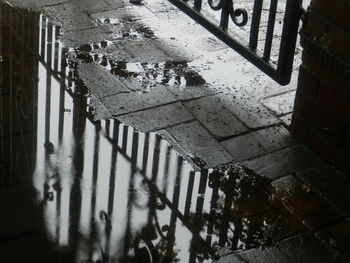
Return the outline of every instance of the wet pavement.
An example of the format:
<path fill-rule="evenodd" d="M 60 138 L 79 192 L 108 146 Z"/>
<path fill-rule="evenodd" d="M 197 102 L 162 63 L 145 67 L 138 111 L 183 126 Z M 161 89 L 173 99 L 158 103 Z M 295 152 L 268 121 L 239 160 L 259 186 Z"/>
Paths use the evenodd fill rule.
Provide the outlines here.
<path fill-rule="evenodd" d="M 106 15 L 106 6 L 97 5 L 94 15 L 98 26 L 124 25 L 113 33 L 113 39 L 97 41 L 93 43 L 67 47 L 69 31 L 54 19 L 37 12 L 13 8 L 1 3 L 0 42 L 1 100 L 0 262 L 212 262 L 216 260 L 225 262 L 349 262 L 349 217 L 350 213 L 349 178 L 328 165 L 324 165 L 315 155 L 291 137 L 279 118 L 279 106 L 273 115 L 249 96 L 239 96 L 242 105 L 224 90 L 213 88 L 213 80 L 198 69 L 198 61 L 192 62 L 185 53 L 166 49 L 161 41 L 149 45 L 159 51 L 155 61 L 142 61 L 142 54 L 123 47 L 133 39 L 155 39 L 154 32 L 131 17 L 120 21 Z M 91 20 L 72 20 L 68 22 L 79 28 L 91 27 Z M 61 8 L 58 1 L 47 1 L 48 8 Z M 267 103 L 276 108 L 270 97 Z M 77 0 L 75 10 L 80 8 Z M 170 56 L 172 60 L 162 61 Z"/>

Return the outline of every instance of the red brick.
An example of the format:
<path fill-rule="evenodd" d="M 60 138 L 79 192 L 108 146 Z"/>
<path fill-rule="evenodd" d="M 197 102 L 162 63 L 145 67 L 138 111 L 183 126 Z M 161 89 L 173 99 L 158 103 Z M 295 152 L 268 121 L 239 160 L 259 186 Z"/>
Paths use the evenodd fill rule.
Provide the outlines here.
<path fill-rule="evenodd" d="M 350 91 L 345 91 L 333 85 L 322 83 L 321 85 L 320 92 L 320 96 L 319 100 L 320 106 L 328 111 L 333 113 L 338 117 L 344 121 L 344 123 L 350 124 Z"/>
<path fill-rule="evenodd" d="M 344 145 L 344 139 L 346 126 L 344 122 L 343 122 L 335 116 L 324 110 L 317 104 L 311 100 L 303 96 L 296 96 L 295 107 L 294 113 L 297 115 L 312 128 L 325 137 L 328 140 L 335 145 L 340 146 Z"/>
<path fill-rule="evenodd" d="M 329 24 L 325 22 L 325 20 L 320 18 L 319 16 L 314 14 L 315 13 L 310 13 L 308 16 L 306 27 L 306 33 L 317 39 L 328 33 L 330 26 Z"/>
<path fill-rule="evenodd" d="M 350 90 L 350 78 L 347 78 L 341 75 L 335 71 L 329 68 L 325 65 L 320 62 L 316 59 L 306 52 L 304 52 L 303 55 L 303 64 L 314 71 L 316 75 L 321 76 L 319 77 L 323 80 L 327 80 L 339 87 L 342 88 Z"/>
<path fill-rule="evenodd" d="M 338 29 L 334 29 L 330 31 L 329 40 L 329 50 L 333 52 L 337 55 L 343 59 L 348 62 L 350 62 L 350 49 L 349 51 L 350 43 L 350 35 L 348 35 L 344 32 Z"/>
<path fill-rule="evenodd" d="M 350 31 L 350 21 L 348 18 L 350 11 L 350 2 L 347 0 L 336 0 L 332 1 L 328 0 L 312 0 L 310 4 L 312 8 L 316 10 L 324 16 L 331 20 L 331 21 L 349 31 Z"/>
<path fill-rule="evenodd" d="M 340 25 L 341 26 L 346 30 L 350 32 L 350 21 L 349 17 L 350 9 L 350 2 L 347 0 L 340 0 L 336 1 L 336 7 L 334 12 L 332 12 L 332 17 L 336 24 Z M 322 0 L 322 2 L 326 2 L 323 0 Z M 327 1 L 330 2 L 334 2 L 332 1 Z"/>
<path fill-rule="evenodd" d="M 299 72 L 298 87 L 299 91 L 303 93 L 313 99 L 316 99 L 318 95 L 319 91 L 320 80 L 315 73 L 314 73 L 303 65 L 300 68 Z"/>
<path fill-rule="evenodd" d="M 323 0 L 312 0 L 310 4 L 311 7 L 319 12 L 325 16 L 330 17 L 331 15 L 332 10 L 334 7 L 334 3 L 338 0 L 333 1 Z"/>

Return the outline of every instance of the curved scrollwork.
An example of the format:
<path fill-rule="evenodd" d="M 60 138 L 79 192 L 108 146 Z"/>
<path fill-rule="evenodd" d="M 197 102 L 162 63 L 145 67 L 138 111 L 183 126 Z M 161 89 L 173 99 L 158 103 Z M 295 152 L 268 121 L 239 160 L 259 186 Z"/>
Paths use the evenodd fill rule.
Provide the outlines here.
<path fill-rule="evenodd" d="M 248 14 L 246 10 L 241 8 L 237 9 L 234 9 L 234 5 L 232 1 L 233 0 L 219 0 L 217 4 L 214 3 L 214 0 L 208 0 L 208 5 L 209 3 L 210 8 L 216 11 L 222 10 L 223 13 L 226 8 L 231 18 L 235 25 L 242 27 L 246 25 L 248 21 Z"/>
<path fill-rule="evenodd" d="M 248 14 L 246 10 L 244 9 L 238 9 L 234 10 L 233 7 L 230 13 L 231 18 L 236 25 L 240 27 L 242 27 L 246 25 L 248 21 Z M 242 17 L 241 21 L 239 21 L 239 17 Z"/>

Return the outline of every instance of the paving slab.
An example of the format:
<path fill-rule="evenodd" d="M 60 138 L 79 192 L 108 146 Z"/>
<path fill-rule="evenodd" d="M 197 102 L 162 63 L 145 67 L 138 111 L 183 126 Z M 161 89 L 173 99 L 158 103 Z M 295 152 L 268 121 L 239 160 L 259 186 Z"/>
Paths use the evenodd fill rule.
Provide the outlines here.
<path fill-rule="evenodd" d="M 143 5 L 132 5 L 127 1 L 113 1 L 107 0 L 107 2 L 114 2 L 112 3 L 108 3 L 109 8 L 103 11 L 99 12 L 92 13 L 89 15 L 95 19 L 99 19 L 99 20 L 108 18 L 112 21 L 124 21 L 122 22 L 130 21 L 134 21 L 148 19 L 146 18 L 153 17 L 154 19 L 154 14 L 150 11 Z"/>
<path fill-rule="evenodd" d="M 50 5 L 54 5 L 62 3 L 67 2 L 67 0 L 41 0 L 40 2 L 31 0 L 9 0 L 11 1 L 7 1 L 12 5 L 19 8 L 26 8 L 35 9 L 39 9 L 42 7 Z"/>
<path fill-rule="evenodd" d="M 104 11 L 106 10 L 111 7 L 103 0 L 98 1 L 94 0 L 71 0 L 72 3 L 85 13 L 89 14 Z"/>
<path fill-rule="evenodd" d="M 292 117 L 292 113 L 289 114 L 281 116 L 280 117 L 279 119 L 287 126 L 290 126 L 291 124 Z"/>
<path fill-rule="evenodd" d="M 94 63 L 83 63 L 79 64 L 78 69 L 78 73 L 80 78 L 90 91 L 96 98 L 101 99 L 105 97 L 114 95 L 122 93 L 127 93 L 132 91 L 126 87 L 123 82 L 119 80 L 116 76 L 112 75 L 108 70 L 98 64 L 93 62 Z"/>
<path fill-rule="evenodd" d="M 102 49 L 100 52 L 113 61 L 137 62 L 144 63 L 152 63 L 170 61 L 184 61 L 189 60 L 190 57 L 184 52 L 176 48 L 176 46 L 153 39 L 147 39 L 129 40 L 122 40 L 117 42 L 112 46 Z"/>
<path fill-rule="evenodd" d="M 271 127 L 241 135 L 221 142 L 224 148 L 227 149 L 234 158 L 235 161 L 242 161 L 247 159 L 251 159 L 268 153 L 283 148 L 290 146 L 296 143 L 295 140 L 283 126 L 275 126 Z"/>
<path fill-rule="evenodd" d="M 219 139 L 247 132 L 248 130 L 237 118 L 220 103 L 219 98 L 212 96 L 206 97 L 194 100 L 184 103 L 185 105 L 194 115 L 209 131 L 212 134 Z"/>
<path fill-rule="evenodd" d="M 247 126 L 250 128 L 258 128 L 275 124 L 280 122 L 280 120 L 269 112 L 266 108 L 255 99 L 242 91 L 234 93 L 223 93 L 217 95 L 224 107 L 231 111 L 233 114 Z"/>
<path fill-rule="evenodd" d="M 113 35 L 111 33 L 108 29 L 108 27 L 90 27 L 86 29 L 85 29 L 69 31 L 62 35 L 62 41 L 66 47 L 75 47 L 84 45 L 88 44 L 92 44 L 103 41 L 113 39 Z"/>
<path fill-rule="evenodd" d="M 316 191 L 335 206 L 338 209 L 342 211 L 345 215 L 350 215 L 350 182 L 349 177 L 339 171 L 333 167 L 328 165 L 323 165 L 321 166 L 313 167 L 297 173 L 297 177 L 298 177 L 307 185 Z"/>
<path fill-rule="evenodd" d="M 276 245 L 279 251 L 291 258 L 294 262 L 299 263 L 299 262 L 308 263 L 332 263 L 332 262 L 336 263 L 335 253 L 325 245 L 322 241 L 315 237 L 313 233 L 307 232 L 287 239 L 280 242 Z"/>
<path fill-rule="evenodd" d="M 101 102 L 108 110 L 112 116 L 116 116 L 128 113 L 142 110 L 166 104 L 171 103 L 176 101 L 175 96 L 169 91 L 167 87 L 160 85 L 153 87 L 149 92 L 143 92 L 135 91 L 128 93 L 123 93 L 102 98 Z"/>
<path fill-rule="evenodd" d="M 244 162 L 243 164 L 257 173 L 262 176 L 270 179 L 275 180 L 286 175 L 291 174 L 322 163 L 320 159 L 310 150 L 305 146 L 301 145 L 297 145 L 289 148 L 283 149 L 260 157 Z"/>
<path fill-rule="evenodd" d="M 180 103 L 174 103 L 161 106 L 125 115 L 118 117 L 118 120 L 143 132 L 149 132 L 154 131 L 185 122 L 187 122 L 194 119 L 193 115 Z"/>
<path fill-rule="evenodd" d="M 326 226 L 332 223 L 339 221 L 344 215 L 336 210 L 329 202 L 320 195 L 314 192 L 304 184 L 294 177 L 293 175 L 283 177 L 271 183 L 276 190 L 277 195 L 282 201 L 289 211 L 295 215 L 310 229 L 315 229 Z"/>
<path fill-rule="evenodd" d="M 317 237 L 318 237 L 326 243 L 329 247 L 333 248 L 337 255 L 339 259 L 339 262 L 349 262 L 350 257 L 350 253 L 349 249 L 350 245 L 350 222 L 347 218 L 345 221 L 331 226 L 320 230 L 315 233 Z"/>
<path fill-rule="evenodd" d="M 216 167 L 230 162 L 232 158 L 229 154 L 209 133 L 199 122 L 195 121 L 196 122 L 187 123 L 176 126 L 166 129 L 166 132 L 170 134 L 174 139 L 182 148 L 186 149 L 188 155 L 193 158 L 197 157 L 198 158 L 206 163 L 208 167 Z"/>
<path fill-rule="evenodd" d="M 239 257 L 242 261 L 246 263 L 250 262 L 259 263 L 296 263 L 293 260 L 283 253 L 276 248 L 274 247 L 270 247 L 266 248 L 262 248 L 252 249 L 244 252 L 238 253 L 237 257 Z M 226 261 L 221 261 L 224 262 Z"/>
<path fill-rule="evenodd" d="M 262 101 L 263 105 L 264 105 L 278 116 L 279 116 L 291 113 L 293 111 L 294 101 L 295 96 L 296 92 L 295 91 L 291 91 L 280 95 L 267 98 Z"/>
<path fill-rule="evenodd" d="M 220 87 L 205 84 L 203 85 L 192 85 L 180 86 L 170 85 L 169 88 L 174 95 L 180 100 L 186 101 L 194 99 L 208 96 L 220 93 L 224 90 Z"/>
<path fill-rule="evenodd" d="M 292 236 L 308 231 L 307 227 L 298 219 L 283 206 L 270 212 L 265 214 L 257 215 L 260 217 L 262 217 L 266 225 L 265 235 L 269 238 L 274 242 L 280 241 Z M 250 219 L 253 220 L 255 219 Z"/>
<path fill-rule="evenodd" d="M 75 4 L 68 2 L 69 3 L 64 3 L 57 5 L 48 6 L 43 8 L 44 12 L 51 18 L 51 22 L 57 25 L 61 26 L 62 30 L 65 32 L 80 30 L 94 27 L 96 26 L 92 19 L 79 8 Z"/>

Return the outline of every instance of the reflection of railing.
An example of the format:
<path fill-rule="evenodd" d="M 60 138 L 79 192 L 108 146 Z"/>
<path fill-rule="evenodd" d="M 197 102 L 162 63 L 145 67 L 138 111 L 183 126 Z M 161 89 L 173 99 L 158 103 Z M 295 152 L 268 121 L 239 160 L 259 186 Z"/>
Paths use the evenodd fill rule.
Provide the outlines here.
<path fill-rule="evenodd" d="M 90 260 L 98 258 L 106 263 L 111 256 L 122 261 L 132 260 L 137 261 L 138 257 L 149 257 L 149 262 L 168 262 L 178 260 L 192 262 L 211 260 L 215 256 L 213 245 L 231 245 L 233 249 L 237 249 L 242 222 L 238 223 L 235 228 L 230 228 L 230 213 L 233 200 L 233 191 L 222 189 L 218 181 L 222 174 L 211 170 L 193 171 L 190 165 L 160 137 L 154 133 L 142 134 L 116 120 L 95 121 L 87 112 L 87 90 L 76 75 L 75 63 L 67 60 L 65 53 L 69 51 L 64 49 L 57 40 L 60 30 L 49 22 L 46 17 L 41 16 L 40 53 L 38 100 L 38 123 L 37 164 L 34 181 L 36 186 L 42 197 L 47 228 L 51 238 L 59 248 L 68 247 L 73 250 L 76 258 Z M 238 179 L 239 173 L 233 173 Z"/>
<path fill-rule="evenodd" d="M 228 45 L 280 84 L 285 85 L 289 83 L 293 64 L 296 40 L 299 21 L 301 13 L 301 4 L 302 0 L 288 0 L 282 1 L 274 0 L 270 0 L 270 5 L 266 6 L 264 0 L 244 1 L 222 0 L 215 1 L 211 0 L 207 2 L 200 0 L 168 0 Z M 274 49 L 278 55 L 271 61 L 271 52 Z M 276 14 L 283 12 L 284 16 L 276 20 Z M 281 2 L 285 7 L 283 11 L 277 9 Z M 276 27 L 280 27 L 280 38 L 276 33 Z M 247 35 L 247 39 L 241 39 L 243 35 Z M 259 33 L 264 34 L 263 38 L 259 37 Z M 263 48 L 260 48 L 260 42 L 263 42 Z M 278 24 L 283 22 L 283 28 Z M 270 63 L 275 62 L 277 67 Z M 264 11 L 268 8 L 268 14 Z M 240 5 L 239 9 L 234 7 Z M 267 23 L 264 25 L 260 22 Z M 243 28 L 245 25 L 248 29 Z M 233 22 L 233 26 L 229 25 Z M 277 41 L 277 45 L 273 45 Z"/>

